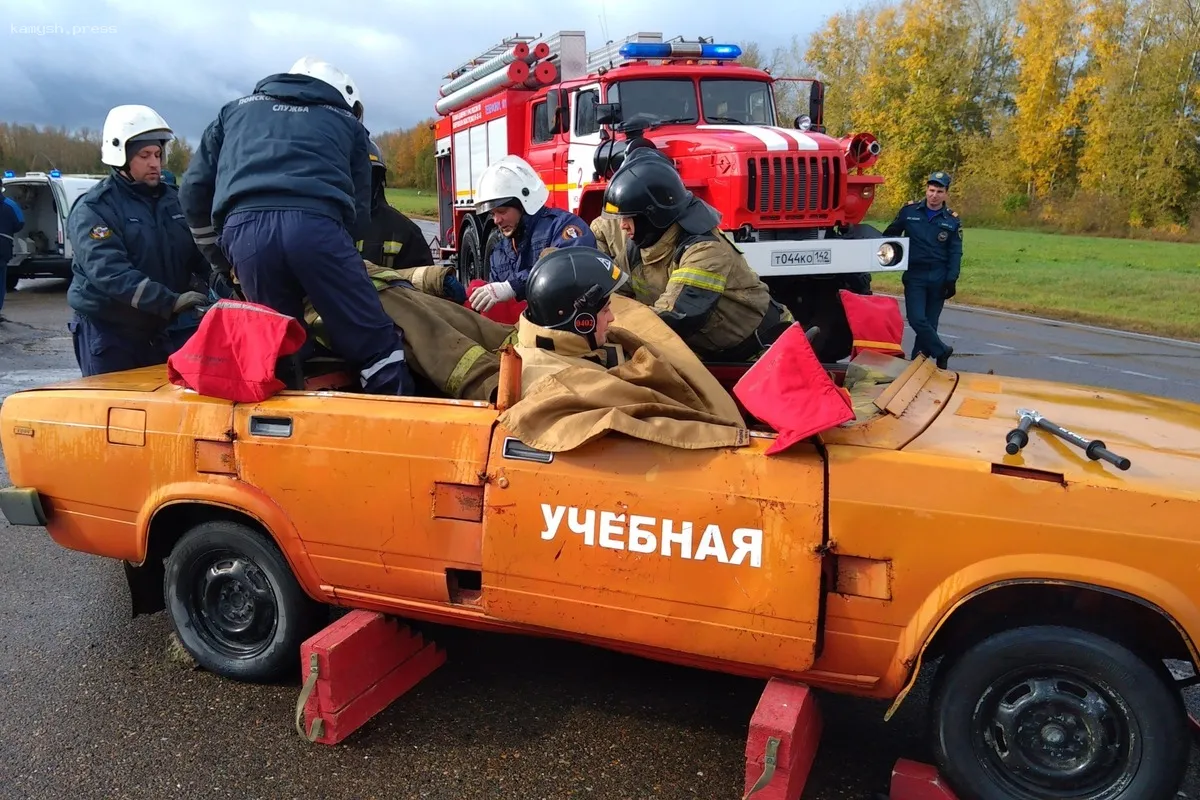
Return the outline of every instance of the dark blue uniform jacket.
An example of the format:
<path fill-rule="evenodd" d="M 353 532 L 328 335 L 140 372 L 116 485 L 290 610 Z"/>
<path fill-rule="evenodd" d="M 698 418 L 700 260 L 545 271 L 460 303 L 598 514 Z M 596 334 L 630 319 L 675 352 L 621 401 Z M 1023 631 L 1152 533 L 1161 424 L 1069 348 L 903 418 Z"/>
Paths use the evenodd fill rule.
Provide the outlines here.
<path fill-rule="evenodd" d="M 595 237 L 590 228 L 580 217 L 567 211 L 550 207 L 544 207 L 532 215 L 525 215 L 516 236 L 512 239 L 502 238 L 492 251 L 489 264 L 490 271 L 489 282 L 507 281 L 512 285 L 517 301 L 526 300 L 526 283 L 530 271 L 544 249 L 574 246 L 597 248 Z"/>
<path fill-rule="evenodd" d="M 357 241 L 370 225 L 371 177 L 367 132 L 334 87 L 307 76 L 276 74 L 259 81 L 250 95 L 226 104 L 205 132 L 183 178 L 179 195 L 196 240 L 214 265 L 225 262 L 215 242 L 225 219 L 236 210 L 307 210 L 333 218 L 343 225 Z"/>
<path fill-rule="evenodd" d="M 178 296 L 189 289 L 193 276 L 199 276 L 206 284 L 211 270 L 194 242 L 181 209 L 176 188 L 163 183 L 153 189 L 115 173 L 97 183 L 76 202 L 68 217 L 68 234 L 73 250 L 72 279 L 68 292 L 68 305 L 82 315 L 138 329 L 156 331 L 166 329 Z"/>
<path fill-rule="evenodd" d="M 958 215 L 944 205 L 930 220 L 926 202 L 922 200 L 902 207 L 893 221 L 884 231 L 884 236 L 897 236 L 904 232 L 909 240 L 909 263 L 904 279 L 910 282 L 915 281 L 926 284 L 937 284 L 956 281 L 959 276 L 962 253 L 962 225 Z"/>

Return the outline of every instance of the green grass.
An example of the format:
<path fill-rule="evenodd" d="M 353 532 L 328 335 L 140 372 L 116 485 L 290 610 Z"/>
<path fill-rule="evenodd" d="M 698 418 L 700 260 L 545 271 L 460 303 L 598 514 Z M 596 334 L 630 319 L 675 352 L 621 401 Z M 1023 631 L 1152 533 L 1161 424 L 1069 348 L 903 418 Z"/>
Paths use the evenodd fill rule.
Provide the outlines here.
<path fill-rule="evenodd" d="M 437 195 L 435 190 L 420 190 L 403 188 L 387 188 L 385 192 L 388 203 L 407 216 L 415 218 L 437 219 Z"/>
<path fill-rule="evenodd" d="M 964 240 L 964 253 L 955 302 L 1093 324 L 1146 333 L 1200 341 L 1200 247 L 1195 244 L 1129 240 L 1030 232 L 968 228 Z M 875 275 L 872 283 L 876 291 L 901 294 L 902 287 L 899 275 Z M 881 231 L 888 221 L 873 221 Z"/>

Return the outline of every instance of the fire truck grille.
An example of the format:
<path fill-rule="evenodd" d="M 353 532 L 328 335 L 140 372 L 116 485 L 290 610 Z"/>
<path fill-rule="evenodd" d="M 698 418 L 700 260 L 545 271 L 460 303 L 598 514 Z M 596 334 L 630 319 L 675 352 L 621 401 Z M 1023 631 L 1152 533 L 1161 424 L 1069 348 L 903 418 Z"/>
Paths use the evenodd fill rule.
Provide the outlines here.
<path fill-rule="evenodd" d="M 839 157 L 828 155 L 807 156 L 767 156 L 750 158 L 747 163 L 748 173 L 747 207 L 751 212 L 772 213 L 833 211 L 840 205 L 840 182 L 842 166 Z"/>

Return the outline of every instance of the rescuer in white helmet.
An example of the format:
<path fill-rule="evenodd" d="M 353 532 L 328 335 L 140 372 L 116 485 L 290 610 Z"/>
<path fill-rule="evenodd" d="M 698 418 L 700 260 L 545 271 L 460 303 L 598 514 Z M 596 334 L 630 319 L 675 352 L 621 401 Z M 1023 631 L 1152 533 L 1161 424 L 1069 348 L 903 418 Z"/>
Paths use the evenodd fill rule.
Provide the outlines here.
<path fill-rule="evenodd" d="M 526 282 L 533 265 L 548 249 L 575 246 L 596 247 L 595 238 L 586 222 L 571 212 L 546 205 L 550 192 L 536 171 L 523 158 L 508 154 L 491 165 L 481 175 L 476 194 L 475 210 L 479 215 L 489 214 L 491 222 L 508 240 L 492 250 L 488 265 L 490 282 L 475 289 L 470 296 L 470 304 L 477 311 L 485 313 L 498 303 L 512 300 L 525 301 Z"/>
<path fill-rule="evenodd" d="M 207 129 L 181 182 L 180 196 L 196 243 L 226 260 L 247 299 L 303 321 L 306 297 L 322 318 L 333 352 L 356 366 L 363 389 L 371 394 L 412 395 L 415 389 L 406 362 L 401 329 L 386 315 L 355 244 L 371 226 L 372 171 L 368 133 L 362 124 L 363 104 L 356 82 L 330 63 L 303 57 L 287 72 L 264 77 L 249 95 L 226 104 Z M 316 343 L 311 336 L 299 354 L 301 361 L 315 352 Z"/>
<path fill-rule="evenodd" d="M 176 316 L 207 302 L 210 267 L 181 223 L 183 215 L 175 188 L 160 181 L 167 143 L 174 138 L 171 128 L 157 112 L 144 105 L 122 105 L 111 109 L 104 123 L 100 160 L 110 167 L 110 175 L 96 184 L 76 202 L 69 215 L 67 227 L 73 250 L 72 279 L 68 292 L 68 303 L 75 313 L 68 327 L 72 334 L 77 362 L 84 377 L 165 363 L 169 355 L 186 341 L 186 336 L 172 342 L 166 332 Z"/>

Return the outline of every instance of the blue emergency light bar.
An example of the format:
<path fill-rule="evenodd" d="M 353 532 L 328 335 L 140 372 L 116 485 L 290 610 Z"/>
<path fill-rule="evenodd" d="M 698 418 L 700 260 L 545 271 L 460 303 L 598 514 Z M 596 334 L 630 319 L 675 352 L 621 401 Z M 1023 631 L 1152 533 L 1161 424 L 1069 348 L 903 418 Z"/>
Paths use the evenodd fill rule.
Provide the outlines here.
<path fill-rule="evenodd" d="M 637 42 L 624 44 L 618 51 L 623 58 L 639 59 L 695 58 L 717 60 L 735 60 L 743 54 L 741 48 L 734 44 L 724 44 L 677 42 L 666 43 Z"/>
<path fill-rule="evenodd" d="M 61 172 L 57 169 L 53 169 L 49 172 L 50 177 L 56 178 L 61 177 Z"/>
<path fill-rule="evenodd" d="M 11 170 L 5 170 L 4 175 L 5 178 L 14 178 L 15 176 L 15 172 Z"/>

